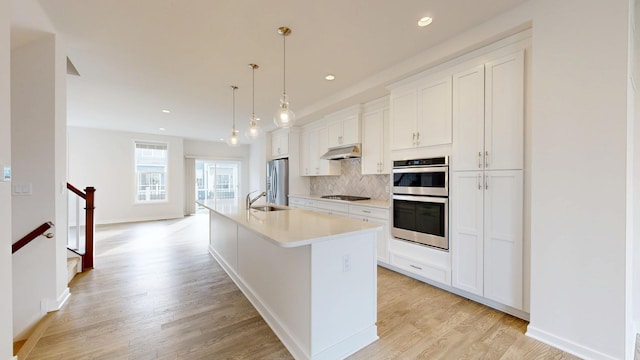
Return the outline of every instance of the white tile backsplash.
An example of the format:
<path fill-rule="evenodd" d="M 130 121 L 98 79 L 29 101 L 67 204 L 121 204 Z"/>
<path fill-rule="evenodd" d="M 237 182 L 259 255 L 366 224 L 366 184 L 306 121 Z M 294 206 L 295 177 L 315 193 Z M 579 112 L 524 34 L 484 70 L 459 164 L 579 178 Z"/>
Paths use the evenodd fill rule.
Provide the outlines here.
<path fill-rule="evenodd" d="M 343 195 L 366 196 L 376 200 L 381 200 L 388 201 L 390 197 L 389 191 L 390 175 L 361 175 L 361 159 L 356 158 L 341 160 L 341 176 L 319 176 L 310 178 L 310 187 L 311 195 Z"/>

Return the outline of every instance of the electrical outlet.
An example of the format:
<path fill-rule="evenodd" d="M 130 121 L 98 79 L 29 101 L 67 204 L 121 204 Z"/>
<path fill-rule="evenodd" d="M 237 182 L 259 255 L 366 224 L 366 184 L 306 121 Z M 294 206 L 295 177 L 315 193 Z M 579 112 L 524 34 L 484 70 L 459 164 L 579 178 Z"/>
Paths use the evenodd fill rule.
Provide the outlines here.
<path fill-rule="evenodd" d="M 344 254 L 342 258 L 342 271 L 345 272 L 349 272 L 351 269 L 351 263 L 350 254 Z"/>

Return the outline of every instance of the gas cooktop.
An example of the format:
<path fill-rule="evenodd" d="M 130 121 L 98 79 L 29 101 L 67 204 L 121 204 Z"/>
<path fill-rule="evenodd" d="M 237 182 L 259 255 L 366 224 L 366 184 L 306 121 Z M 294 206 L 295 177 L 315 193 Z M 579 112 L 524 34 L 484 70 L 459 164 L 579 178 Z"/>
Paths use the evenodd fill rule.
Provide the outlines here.
<path fill-rule="evenodd" d="M 339 200 L 350 201 L 368 200 L 371 198 L 369 197 L 354 196 L 346 195 L 324 195 L 320 198 L 329 199 Z"/>

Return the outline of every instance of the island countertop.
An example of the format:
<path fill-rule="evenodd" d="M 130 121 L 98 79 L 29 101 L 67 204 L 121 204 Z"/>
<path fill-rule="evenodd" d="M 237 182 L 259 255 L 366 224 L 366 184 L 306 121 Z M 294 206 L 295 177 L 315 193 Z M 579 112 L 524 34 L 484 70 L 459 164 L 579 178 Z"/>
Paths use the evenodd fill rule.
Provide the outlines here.
<path fill-rule="evenodd" d="M 220 201 L 206 200 L 197 203 L 218 214 L 223 216 L 256 233 L 280 247 L 295 247 L 309 245 L 315 242 L 331 240 L 338 236 L 353 233 L 368 231 L 377 231 L 381 226 L 376 224 L 364 222 L 343 217 L 325 214 L 301 209 L 289 208 L 289 210 L 263 212 L 259 210 L 251 209 L 247 211 L 244 203 L 233 201 Z"/>

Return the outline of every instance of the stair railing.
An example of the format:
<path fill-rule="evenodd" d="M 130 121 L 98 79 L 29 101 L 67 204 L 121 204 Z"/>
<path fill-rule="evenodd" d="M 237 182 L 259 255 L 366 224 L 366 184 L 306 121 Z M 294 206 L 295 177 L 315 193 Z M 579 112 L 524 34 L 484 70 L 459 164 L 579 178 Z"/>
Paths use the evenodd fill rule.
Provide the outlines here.
<path fill-rule="evenodd" d="M 95 187 L 87 187 L 82 191 L 67 182 L 67 187 L 70 192 L 68 199 L 68 231 L 67 248 L 78 255 L 82 258 L 82 267 L 83 271 L 94 267 L 94 231 Z M 82 205 L 84 205 L 84 211 L 82 211 Z"/>
<path fill-rule="evenodd" d="M 26 235 L 16 242 L 12 244 L 12 254 L 16 252 L 40 236 L 44 236 L 47 238 L 52 238 L 54 234 L 45 232 L 55 225 L 51 222 L 46 222 L 41 225 Z"/>

